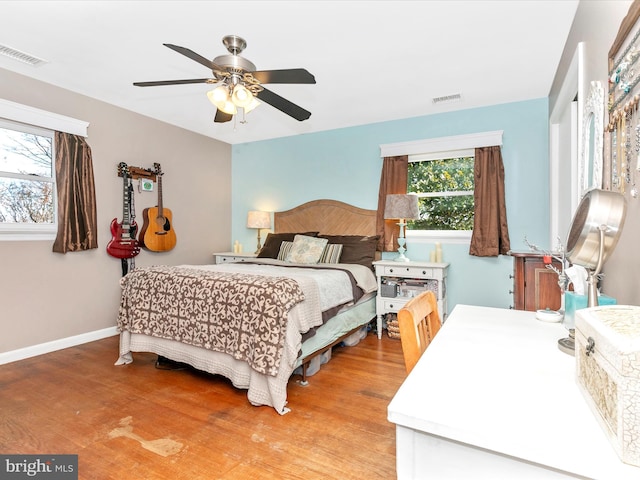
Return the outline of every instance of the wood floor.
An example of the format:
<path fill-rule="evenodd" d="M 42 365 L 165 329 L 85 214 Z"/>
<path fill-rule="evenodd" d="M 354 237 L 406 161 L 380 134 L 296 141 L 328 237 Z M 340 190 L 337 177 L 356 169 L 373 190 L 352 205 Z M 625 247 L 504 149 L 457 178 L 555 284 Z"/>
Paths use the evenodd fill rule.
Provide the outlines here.
<path fill-rule="evenodd" d="M 79 479 L 168 479 L 172 480 L 223 479 L 395 479 L 395 429 L 387 420 L 386 407 L 405 377 L 400 341 L 385 336 L 380 341 L 372 332 L 355 347 L 335 348 L 332 360 L 311 378 L 308 386 L 301 386 L 292 376 L 288 389 L 290 413 L 280 417 L 271 407 L 252 407 L 246 399 L 246 391 L 236 389 L 225 379 L 190 370 L 172 371 L 155 369 L 156 355 L 135 353 L 133 365 L 114 366 L 118 350 L 118 336 L 9 364 L 0 366 L 0 452 L 26 454 L 79 454 Z"/>

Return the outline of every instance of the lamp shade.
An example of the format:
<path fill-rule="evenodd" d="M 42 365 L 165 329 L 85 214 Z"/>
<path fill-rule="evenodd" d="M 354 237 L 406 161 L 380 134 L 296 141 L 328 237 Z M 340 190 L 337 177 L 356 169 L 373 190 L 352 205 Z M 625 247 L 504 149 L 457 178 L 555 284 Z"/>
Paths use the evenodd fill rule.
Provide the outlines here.
<path fill-rule="evenodd" d="M 247 113 L 248 113 L 254 109 L 261 104 L 254 96 L 251 101 L 248 105 L 244 107 L 244 112 Z"/>
<path fill-rule="evenodd" d="M 244 108 L 251 104 L 254 97 L 252 93 L 246 88 L 242 85 L 236 85 L 233 90 L 232 101 L 236 106 Z"/>
<path fill-rule="evenodd" d="M 386 196 L 386 200 L 384 214 L 385 219 L 419 219 L 418 196 L 414 194 L 390 194 Z"/>
<path fill-rule="evenodd" d="M 271 228 L 271 216 L 269 212 L 261 211 L 249 211 L 247 218 L 247 228 L 266 229 Z"/>
<path fill-rule="evenodd" d="M 221 85 L 216 88 L 206 93 L 211 103 L 215 105 L 217 108 L 221 108 L 229 98 L 228 90 L 225 86 Z"/>

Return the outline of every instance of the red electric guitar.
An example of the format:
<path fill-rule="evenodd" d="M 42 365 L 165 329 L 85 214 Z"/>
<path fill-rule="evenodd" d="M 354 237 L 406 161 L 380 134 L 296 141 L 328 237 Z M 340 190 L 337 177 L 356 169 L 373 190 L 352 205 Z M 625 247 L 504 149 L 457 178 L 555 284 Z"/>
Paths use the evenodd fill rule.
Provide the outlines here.
<path fill-rule="evenodd" d="M 119 172 L 122 176 L 123 180 L 123 211 L 122 222 L 118 223 L 117 217 L 113 219 L 110 226 L 112 237 L 106 248 L 108 254 L 114 257 L 122 259 L 132 258 L 140 253 L 140 245 L 136 238 L 137 228 L 135 221 L 130 221 L 131 201 L 131 193 L 129 177 L 129 170 L 126 163 L 122 162 L 118 166 Z"/>

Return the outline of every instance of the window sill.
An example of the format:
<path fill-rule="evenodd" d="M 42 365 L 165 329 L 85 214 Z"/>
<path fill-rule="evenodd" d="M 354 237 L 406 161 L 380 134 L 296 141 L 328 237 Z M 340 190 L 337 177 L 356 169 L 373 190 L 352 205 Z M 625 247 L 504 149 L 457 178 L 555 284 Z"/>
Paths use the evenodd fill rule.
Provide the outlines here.
<path fill-rule="evenodd" d="M 0 242 L 3 241 L 54 241 L 56 238 L 56 234 L 40 233 L 42 234 L 26 233 L 12 233 L 8 234 L 0 233 Z"/>
<path fill-rule="evenodd" d="M 470 244 L 472 233 L 472 231 L 439 231 L 417 230 L 408 230 L 405 235 L 408 241 L 412 243 L 428 243 L 441 242 L 451 244 Z"/>
<path fill-rule="evenodd" d="M 5 225 L 0 226 L 0 241 L 54 241 L 57 235 L 57 225 L 44 227 L 42 225 L 30 228 L 24 225 Z"/>

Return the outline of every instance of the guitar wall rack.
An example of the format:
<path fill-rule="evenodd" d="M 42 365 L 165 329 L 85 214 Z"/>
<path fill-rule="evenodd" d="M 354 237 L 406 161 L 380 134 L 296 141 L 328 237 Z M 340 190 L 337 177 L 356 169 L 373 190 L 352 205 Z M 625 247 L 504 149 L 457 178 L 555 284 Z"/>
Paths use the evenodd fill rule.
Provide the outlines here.
<path fill-rule="evenodd" d="M 158 181 L 157 180 L 157 175 L 153 170 L 141 168 L 140 167 L 128 166 L 129 175 L 128 176 L 133 179 L 138 179 L 142 178 L 146 179 L 150 179 L 154 182 Z M 118 176 L 122 178 L 122 172 L 118 168 Z"/>

